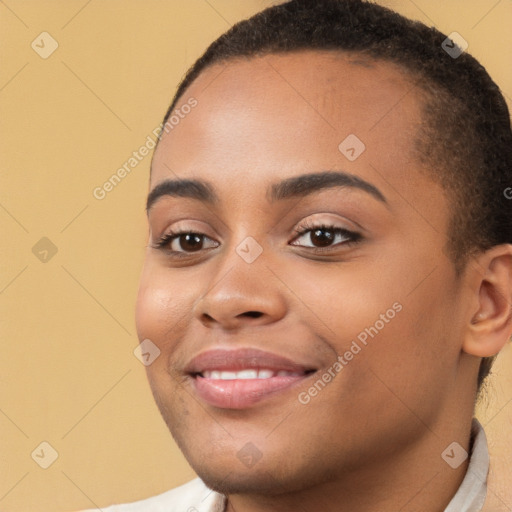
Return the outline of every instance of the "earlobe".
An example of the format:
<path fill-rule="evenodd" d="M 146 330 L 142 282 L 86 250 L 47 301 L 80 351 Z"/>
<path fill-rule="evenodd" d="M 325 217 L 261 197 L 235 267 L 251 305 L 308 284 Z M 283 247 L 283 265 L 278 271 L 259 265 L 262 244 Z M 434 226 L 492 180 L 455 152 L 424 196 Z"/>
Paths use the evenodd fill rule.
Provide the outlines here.
<path fill-rule="evenodd" d="M 464 352 L 479 357 L 490 357 L 499 353 L 512 334 L 512 244 L 503 244 L 494 247 L 478 256 L 473 268 L 476 278 L 473 282 L 476 301 L 476 309 L 470 319 L 467 329 L 467 333 L 462 348 Z"/>

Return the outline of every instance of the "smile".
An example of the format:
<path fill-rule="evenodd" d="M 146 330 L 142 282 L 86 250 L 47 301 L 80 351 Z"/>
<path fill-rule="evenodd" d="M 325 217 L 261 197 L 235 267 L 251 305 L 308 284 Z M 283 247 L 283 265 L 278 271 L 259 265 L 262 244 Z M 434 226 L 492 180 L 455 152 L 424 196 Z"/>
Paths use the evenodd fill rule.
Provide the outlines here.
<path fill-rule="evenodd" d="M 201 376 L 209 379 L 232 380 L 239 379 L 243 380 L 254 379 L 267 379 L 278 376 L 299 376 L 302 374 L 283 370 L 275 371 L 268 369 L 248 369 L 235 372 L 229 371 L 206 371 Z"/>
<path fill-rule="evenodd" d="M 211 406 L 226 409 L 244 409 L 252 406 L 266 399 L 282 394 L 316 372 L 315 369 L 283 357 L 256 349 L 246 348 L 245 349 L 227 350 L 216 349 L 205 352 L 192 359 L 187 367 L 186 372 L 192 379 L 192 384 L 194 391 L 199 398 Z"/>

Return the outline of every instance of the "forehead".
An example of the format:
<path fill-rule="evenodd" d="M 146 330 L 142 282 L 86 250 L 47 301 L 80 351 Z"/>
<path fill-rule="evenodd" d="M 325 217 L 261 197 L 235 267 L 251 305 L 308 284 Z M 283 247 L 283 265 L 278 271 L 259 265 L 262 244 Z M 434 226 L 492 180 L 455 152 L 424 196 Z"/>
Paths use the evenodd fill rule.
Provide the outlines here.
<path fill-rule="evenodd" d="M 414 82 L 396 65 L 344 53 L 308 51 L 233 60 L 206 68 L 185 92 L 177 106 L 179 121 L 161 140 L 153 159 L 152 186 L 171 177 L 200 177 L 221 187 L 232 187 L 235 182 L 245 187 L 239 193 L 253 193 L 258 184 L 268 184 L 277 178 L 318 170 L 340 169 L 374 180 L 384 173 L 393 181 L 400 182 L 405 178 L 411 183 L 420 178 L 419 173 L 411 171 L 411 162 L 418 166 L 414 154 L 414 138 L 421 120 L 422 105 Z M 346 157 L 354 155 L 343 151 L 346 139 L 362 157 L 353 160 Z M 198 103 L 187 115 L 181 114 L 181 107 L 193 97 Z"/>

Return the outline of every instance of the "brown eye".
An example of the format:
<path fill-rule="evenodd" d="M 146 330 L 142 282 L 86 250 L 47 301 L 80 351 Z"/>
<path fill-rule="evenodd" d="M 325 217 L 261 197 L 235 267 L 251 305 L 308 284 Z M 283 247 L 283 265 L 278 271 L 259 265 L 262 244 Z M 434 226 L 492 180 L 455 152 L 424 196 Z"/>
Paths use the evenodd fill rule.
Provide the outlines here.
<path fill-rule="evenodd" d="M 319 247 L 323 247 L 331 245 L 335 238 L 335 232 L 325 229 L 316 229 L 310 232 L 310 239 L 313 245 Z"/>
<path fill-rule="evenodd" d="M 154 246 L 155 248 L 162 249 L 169 251 L 172 253 L 179 253 L 183 255 L 218 246 L 218 242 L 215 241 L 203 234 L 189 231 L 185 232 L 173 232 L 163 235 L 160 239 Z"/>
<path fill-rule="evenodd" d="M 320 226 L 305 226 L 305 229 L 298 228 L 298 232 L 299 236 L 290 244 L 314 249 L 317 248 L 326 248 L 324 247 L 347 245 L 359 241 L 362 237 L 357 233 L 339 227 L 322 225 Z"/>
<path fill-rule="evenodd" d="M 174 240 L 180 248 L 187 252 L 191 252 L 196 251 L 202 249 L 203 241 L 203 236 L 198 234 L 192 233 L 185 234 L 181 234 Z"/>

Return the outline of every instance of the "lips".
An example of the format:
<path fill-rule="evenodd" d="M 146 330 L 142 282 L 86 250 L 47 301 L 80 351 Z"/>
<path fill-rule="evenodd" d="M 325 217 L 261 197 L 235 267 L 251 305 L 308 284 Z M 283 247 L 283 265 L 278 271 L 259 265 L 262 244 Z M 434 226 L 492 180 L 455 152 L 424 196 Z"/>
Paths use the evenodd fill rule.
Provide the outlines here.
<path fill-rule="evenodd" d="M 288 371 L 302 374 L 315 369 L 314 367 L 304 365 L 281 356 L 257 349 L 249 348 L 242 348 L 240 349 L 215 349 L 204 352 L 193 358 L 186 367 L 185 371 L 190 374 L 198 374 L 208 371 L 229 371 L 234 372 L 247 369 L 268 369 L 275 372 L 282 371 Z"/>
<path fill-rule="evenodd" d="M 252 348 L 231 349 L 215 349 L 204 352 L 193 358 L 184 369 L 193 379 L 193 387 L 199 397 L 212 406 L 229 409 L 241 409 L 246 408 L 287 389 L 305 379 L 317 369 L 313 367 L 300 363 L 278 355 Z"/>

